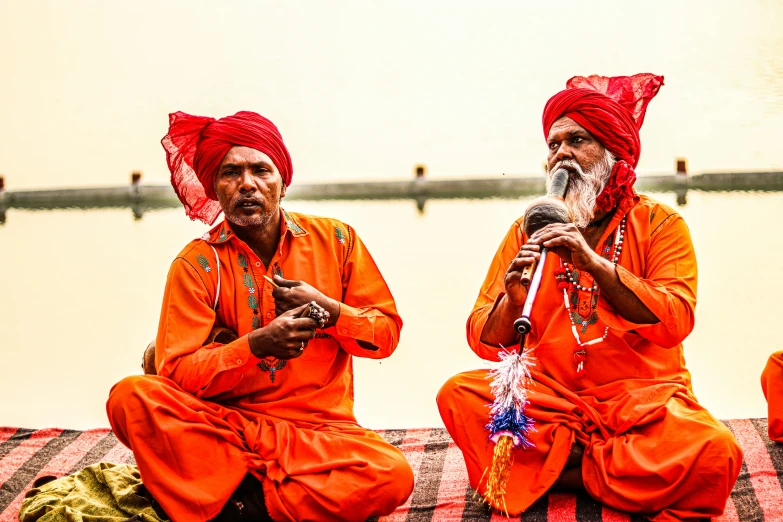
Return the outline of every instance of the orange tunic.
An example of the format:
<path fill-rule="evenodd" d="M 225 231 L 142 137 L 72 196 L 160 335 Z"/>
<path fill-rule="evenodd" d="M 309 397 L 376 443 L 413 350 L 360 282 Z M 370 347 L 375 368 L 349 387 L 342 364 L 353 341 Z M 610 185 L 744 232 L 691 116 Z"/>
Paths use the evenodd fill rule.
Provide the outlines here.
<path fill-rule="evenodd" d="M 783 442 L 783 350 L 772 354 L 769 359 L 761 377 L 762 390 L 768 402 L 768 431 L 770 439 L 774 440 L 778 442 Z"/>
<path fill-rule="evenodd" d="M 204 521 L 216 516 L 248 471 L 262 481 L 268 510 L 274 520 L 365 520 L 368 516 L 389 514 L 411 494 L 413 482 L 412 470 L 401 453 L 373 432 L 359 427 L 353 413 L 352 356 L 387 358 L 396 348 L 402 323 L 391 294 L 374 261 L 351 227 L 335 220 L 283 212 L 279 247 L 267 267 L 246 244 L 234 235 L 226 221 L 215 226 L 204 239 L 187 245 L 170 267 L 156 343 L 157 376 L 128 377 L 113 387 L 107 406 L 110 422 L 120 440 L 133 450 L 145 485 L 175 522 Z M 276 318 L 272 287 L 262 275 L 305 281 L 343 304 L 336 325 L 319 331 L 300 357 L 289 361 L 261 360 L 250 353 L 247 334 Z M 202 345 L 215 324 L 237 331 L 239 338 L 231 343 Z M 220 285 L 217 312 L 213 311 L 218 283 L 218 264 L 210 244 L 219 257 Z M 378 350 L 364 349 L 356 340 L 368 342 Z"/>
<path fill-rule="evenodd" d="M 661 320 L 653 325 L 635 324 L 623 318 L 603 298 L 598 300 L 596 322 L 577 329 L 582 343 L 600 337 L 609 326 L 607 340 L 587 347 L 586 375 L 578 377 L 573 352 L 577 344 L 554 273 L 561 261 L 555 254 L 547 257 L 542 282 L 531 317 L 533 328 L 526 341 L 537 360 L 526 413 L 535 419 L 537 432 L 530 434 L 535 448 L 517 452 L 505 501 L 510 514 L 520 514 L 549 489 L 562 471 L 574 439 L 585 446 L 582 473 L 587 492 L 600 501 L 620 510 L 650 514 L 659 520 L 720 515 L 740 470 L 742 452 L 730 431 L 697 403 L 692 391 L 690 375 L 684 364 L 682 341 L 693 330 L 697 272 L 695 256 L 686 224 L 673 210 L 642 195 L 636 202 L 617 211 L 599 244 L 600 248 L 627 215 L 626 235 L 617 270 L 620 280 Z M 465 457 L 471 485 L 483 491 L 485 471 L 491 462 L 493 445 L 487 443 L 488 404 L 493 400 L 486 370 L 462 373 L 449 380 L 438 394 L 438 405 L 444 422 Z M 504 292 L 503 275 L 525 240 L 521 219 L 513 224 L 495 255 L 467 325 L 468 344 L 483 359 L 498 360 L 499 348 L 480 342 L 481 333 L 491 311 Z M 589 312 L 590 292 L 579 292 L 581 310 Z M 583 274 L 580 284 L 588 289 L 594 284 L 589 274 Z"/>

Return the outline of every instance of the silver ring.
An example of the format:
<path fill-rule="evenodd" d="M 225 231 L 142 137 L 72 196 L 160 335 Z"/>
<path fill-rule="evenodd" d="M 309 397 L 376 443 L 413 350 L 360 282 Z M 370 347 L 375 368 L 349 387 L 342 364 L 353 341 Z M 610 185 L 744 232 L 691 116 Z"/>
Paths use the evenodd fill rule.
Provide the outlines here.
<path fill-rule="evenodd" d="M 298 351 L 303 351 L 305 347 L 305 342 L 303 341 L 302 340 L 300 350 Z"/>

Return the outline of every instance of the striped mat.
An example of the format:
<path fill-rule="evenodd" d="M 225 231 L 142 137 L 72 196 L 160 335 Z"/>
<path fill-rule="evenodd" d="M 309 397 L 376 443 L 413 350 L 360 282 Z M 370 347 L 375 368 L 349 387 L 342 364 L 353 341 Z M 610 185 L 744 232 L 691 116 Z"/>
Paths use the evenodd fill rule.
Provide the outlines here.
<path fill-rule="evenodd" d="M 0 427 L 0 522 L 15 521 L 25 493 L 37 477 L 44 475 L 64 476 L 96 462 L 135 463 L 132 454 L 106 429 L 82 431 L 55 429 L 36 430 Z M 402 450 L 413 468 L 416 478 L 414 490 L 408 501 L 391 515 L 379 518 L 379 522 L 468 521 L 485 521 L 508 520 L 498 515 L 489 513 L 474 497 L 474 493 L 468 485 L 466 470 L 459 450 L 444 429 L 379 430 L 384 438 Z M 745 455 L 741 473 L 724 513 L 717 521 L 783 521 L 783 445 L 772 442 L 768 439 L 766 418 L 725 421 L 744 449 Z M 642 517 L 618 512 L 600 505 L 586 495 L 552 493 L 540 500 L 521 516 L 521 520 L 529 522 L 629 522 L 644 521 Z"/>

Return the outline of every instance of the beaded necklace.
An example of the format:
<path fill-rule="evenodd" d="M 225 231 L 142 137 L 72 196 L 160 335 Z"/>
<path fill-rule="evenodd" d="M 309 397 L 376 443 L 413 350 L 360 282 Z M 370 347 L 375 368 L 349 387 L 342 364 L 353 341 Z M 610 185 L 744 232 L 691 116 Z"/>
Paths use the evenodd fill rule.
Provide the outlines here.
<path fill-rule="evenodd" d="M 587 346 L 595 345 L 605 340 L 610 328 L 606 327 L 602 336 L 585 342 L 580 339 L 577 324 L 582 327 L 582 333 L 585 333 L 588 325 L 593 324 L 598 320 L 596 311 L 600 290 L 595 282 L 592 287 L 586 287 L 579 284 L 580 275 L 578 271 L 572 269 L 561 260 L 560 265 L 554 272 L 558 281 L 557 287 L 563 291 L 564 302 L 566 311 L 572 324 L 571 329 L 577 344 L 573 352 L 573 358 L 576 365 L 576 373 L 579 378 L 586 374 L 585 365 L 587 358 Z M 591 311 L 586 319 L 577 311 L 572 311 L 572 300 L 575 308 L 579 303 L 578 291 L 591 291 Z M 614 244 L 614 251 L 611 257 L 611 262 L 616 266 L 619 260 L 625 235 L 626 223 L 625 216 L 621 222 L 616 233 L 616 240 Z M 609 254 L 610 248 L 608 241 L 604 249 L 604 254 Z M 569 299 L 568 292 L 570 286 L 573 290 L 573 298 Z"/>

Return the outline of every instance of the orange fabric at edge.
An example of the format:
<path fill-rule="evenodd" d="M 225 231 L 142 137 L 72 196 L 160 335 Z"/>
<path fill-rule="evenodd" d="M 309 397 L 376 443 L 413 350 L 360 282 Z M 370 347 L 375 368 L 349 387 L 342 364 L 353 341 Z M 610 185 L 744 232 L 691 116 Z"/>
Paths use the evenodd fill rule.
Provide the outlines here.
<path fill-rule="evenodd" d="M 769 358 L 761 377 L 761 383 L 763 392 L 768 403 L 768 431 L 770 439 L 779 442 L 783 442 L 783 350 L 772 354 Z"/>

